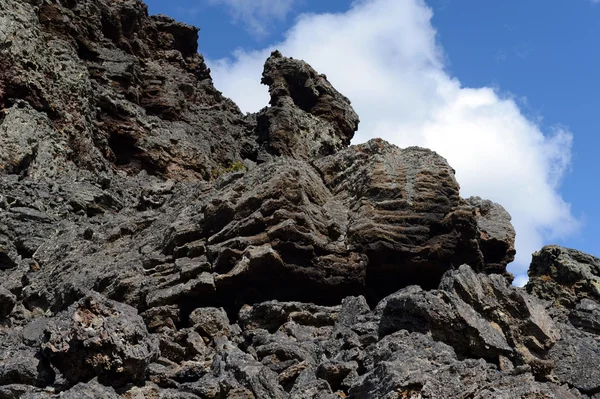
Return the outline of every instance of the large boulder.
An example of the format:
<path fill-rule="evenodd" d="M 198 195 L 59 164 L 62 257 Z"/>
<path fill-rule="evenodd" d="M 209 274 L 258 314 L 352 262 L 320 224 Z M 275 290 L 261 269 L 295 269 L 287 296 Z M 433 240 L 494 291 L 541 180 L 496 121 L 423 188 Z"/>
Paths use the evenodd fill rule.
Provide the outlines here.
<path fill-rule="evenodd" d="M 117 302 L 111 301 L 97 294 L 90 294 L 71 306 L 51 321 L 45 331 L 45 340 L 42 346 L 45 355 L 70 383 L 85 382 L 96 376 L 101 384 L 118 387 L 130 383 L 142 383 L 145 379 L 148 367 L 159 355 L 157 339 L 149 334 L 143 321 L 134 308 Z"/>
<path fill-rule="evenodd" d="M 358 127 L 359 119 L 350 104 L 350 100 L 337 91 L 327 80 L 325 76 L 319 74 L 309 65 L 303 61 L 285 57 L 278 51 L 274 51 L 265 63 L 262 82 L 269 86 L 270 100 L 270 107 L 262 110 L 258 115 L 258 142 L 265 147 L 267 154 L 289 156 L 299 159 L 308 159 L 318 156 L 329 155 L 348 146 Z"/>
<path fill-rule="evenodd" d="M 514 259 L 514 231 L 505 210 L 500 205 L 479 201 L 466 201 L 460 198 L 458 184 L 454 176 L 454 172 L 445 159 L 433 151 L 417 147 L 402 149 L 376 138 L 364 144 L 351 147 L 334 155 L 316 160 L 314 164 L 319 171 L 327 188 L 334 194 L 336 199 L 348 208 L 346 235 L 351 248 L 368 256 L 367 291 L 370 296 L 383 295 L 393 292 L 401 286 L 416 284 L 429 288 L 437 286 L 442 275 L 451 268 L 467 263 L 477 270 L 489 273 L 502 273 L 506 271 L 506 265 Z M 497 242 L 497 251 L 489 251 L 490 236 Z"/>
<path fill-rule="evenodd" d="M 45 387 L 55 382 L 55 372 L 52 368 L 49 361 L 44 357 L 39 349 L 39 344 L 36 338 L 32 343 L 26 339 L 21 331 L 13 331 L 6 333 L 0 332 L 0 386 L 16 384 L 27 385 L 37 387 Z"/>
<path fill-rule="evenodd" d="M 568 308 L 573 308 L 582 298 L 589 298 L 600 302 L 600 259 L 588 254 L 573 249 L 569 249 L 557 246 L 547 246 L 534 254 L 529 271 L 529 281 L 526 287 L 527 291 L 543 299 L 555 302 Z"/>
<path fill-rule="evenodd" d="M 541 302 L 536 298 L 530 296 L 522 290 L 508 285 L 507 281 L 499 275 L 476 274 L 469 266 L 463 265 L 458 270 L 446 272 L 437 291 L 425 291 L 416 286 L 406 288 L 382 300 L 377 307 L 377 313 L 381 315 L 379 333 L 386 336 L 399 330 L 405 330 L 431 334 L 433 338 L 451 345 L 459 355 L 472 358 L 483 358 L 500 365 L 506 358 L 518 367 L 525 364 L 530 365 L 534 374 L 544 377 L 550 374 L 554 366 L 548 355 L 549 351 L 561 337 L 559 330 Z"/>
<path fill-rule="evenodd" d="M 500 372 L 492 365 L 482 360 L 469 359 L 459 360 L 451 347 L 443 343 L 435 341 L 430 336 L 402 331 L 386 336 L 369 350 L 369 371 L 360 378 L 349 391 L 351 397 L 430 398 L 457 398 L 466 397 L 482 399 L 487 398 L 566 398 L 573 399 L 581 397 L 576 393 L 571 392 L 568 387 L 538 382 L 530 375 L 523 373 Z"/>

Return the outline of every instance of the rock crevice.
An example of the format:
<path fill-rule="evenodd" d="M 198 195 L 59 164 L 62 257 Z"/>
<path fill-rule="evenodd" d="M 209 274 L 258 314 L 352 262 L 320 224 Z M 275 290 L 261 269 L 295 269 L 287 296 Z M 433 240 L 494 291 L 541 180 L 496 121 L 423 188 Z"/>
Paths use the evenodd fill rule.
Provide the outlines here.
<path fill-rule="evenodd" d="M 266 60 L 262 80 L 269 88 L 271 103 L 258 113 L 245 115 L 215 88 L 203 58 L 197 51 L 198 29 L 161 15 L 151 16 L 140 0 L 5 0 L 0 3 L 0 398 L 322 398 L 596 398 L 599 391 L 600 261 L 581 252 L 550 246 L 534 255 L 527 289 L 514 288 L 505 267 L 515 258 L 514 230 L 503 206 L 477 197 L 463 199 L 453 170 L 443 157 L 428 149 L 412 147 L 402 149 L 379 139 L 350 146 L 360 121 L 349 100 L 305 62 L 275 52 Z"/>

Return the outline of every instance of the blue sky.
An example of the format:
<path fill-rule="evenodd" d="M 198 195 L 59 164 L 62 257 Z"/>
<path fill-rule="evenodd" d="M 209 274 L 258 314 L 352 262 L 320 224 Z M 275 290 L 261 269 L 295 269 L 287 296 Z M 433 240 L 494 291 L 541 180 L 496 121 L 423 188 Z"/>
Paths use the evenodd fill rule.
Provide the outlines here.
<path fill-rule="evenodd" d="M 462 0 L 361 0 L 356 2 L 335 0 L 147 0 L 150 13 L 163 13 L 201 28 L 199 47 L 213 71 L 214 84 L 247 111 L 254 111 L 267 104 L 266 89 L 259 86 L 261 66 L 271 49 L 279 48 L 287 55 L 307 60 L 353 101 L 362 121 L 355 143 L 379 136 L 400 146 L 417 145 L 429 146 L 447 158 L 455 169 L 465 195 L 480 195 L 501 203 L 511 212 L 517 232 L 518 257 L 511 270 L 523 280 L 532 251 L 548 243 L 557 243 L 600 256 L 600 207 L 596 206 L 598 163 L 597 150 L 600 146 L 600 80 L 595 76 L 600 69 L 600 23 L 600 5 L 588 0 L 511 0 L 500 1 Z"/>

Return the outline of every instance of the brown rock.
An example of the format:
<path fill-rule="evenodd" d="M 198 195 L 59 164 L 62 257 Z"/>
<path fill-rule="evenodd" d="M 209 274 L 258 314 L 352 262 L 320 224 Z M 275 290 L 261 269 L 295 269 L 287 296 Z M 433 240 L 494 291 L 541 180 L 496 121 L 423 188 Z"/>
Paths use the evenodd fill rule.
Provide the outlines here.
<path fill-rule="evenodd" d="M 382 140 L 376 139 L 361 145 L 351 147 L 332 156 L 317 160 L 313 163 L 323 177 L 325 183 L 338 200 L 348 209 L 350 222 L 345 229 L 350 248 L 369 257 L 367 276 L 367 290 L 378 295 L 392 292 L 402 285 L 418 284 L 431 288 L 446 270 L 464 263 L 469 264 L 477 270 L 504 271 L 510 257 L 514 233 L 507 232 L 504 237 L 497 235 L 498 242 L 509 241 L 504 247 L 500 246 L 494 259 L 489 258 L 480 245 L 482 233 L 475 208 L 459 197 L 459 186 L 454 177 L 454 171 L 443 158 L 432 151 L 415 147 L 400 149 Z"/>
<path fill-rule="evenodd" d="M 46 338 L 42 346 L 44 352 L 54 366 L 73 384 L 84 381 L 96 376 L 102 384 L 118 387 L 131 382 L 143 382 L 149 364 L 158 357 L 158 344 L 154 337 L 149 336 L 143 321 L 134 308 L 107 299 L 97 294 L 92 294 L 76 303 L 49 324 L 45 332 Z"/>
<path fill-rule="evenodd" d="M 471 197 L 466 200 L 471 206 L 475 207 L 477 225 L 480 232 L 479 245 L 486 261 L 485 269 L 489 273 L 506 273 L 506 265 L 514 260 L 516 252 L 514 247 L 515 237 L 515 231 L 511 223 L 511 215 L 500 205 L 488 200 L 484 200 L 479 197 Z"/>
<path fill-rule="evenodd" d="M 269 86 L 271 106 L 258 114 L 258 128 L 259 142 L 266 147 L 270 154 L 290 156 L 299 159 L 305 159 L 317 156 L 328 155 L 348 146 L 358 126 L 359 120 L 348 99 L 333 88 L 324 75 L 320 75 L 311 67 L 303 61 L 285 57 L 280 52 L 274 51 L 265 63 L 262 82 Z"/>
<path fill-rule="evenodd" d="M 529 281 L 526 287 L 527 291 L 534 295 L 546 300 L 554 301 L 568 308 L 574 308 L 581 299 L 589 298 L 600 302 L 600 259 L 588 254 L 575 250 L 552 245 L 545 247 L 533 254 L 532 262 L 529 271 Z"/>

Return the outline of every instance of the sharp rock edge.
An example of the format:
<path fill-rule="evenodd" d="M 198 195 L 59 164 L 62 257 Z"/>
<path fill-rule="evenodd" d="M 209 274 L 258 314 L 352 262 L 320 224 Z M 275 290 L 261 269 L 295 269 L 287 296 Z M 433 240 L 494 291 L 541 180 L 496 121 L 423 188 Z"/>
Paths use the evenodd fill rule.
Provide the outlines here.
<path fill-rule="evenodd" d="M 453 168 L 439 155 L 424 148 L 398 148 L 378 139 L 356 146 L 348 146 L 360 122 L 349 100 L 308 64 L 274 52 L 266 61 L 262 80 L 269 88 L 271 103 L 257 114 L 244 114 L 215 88 L 197 45 L 198 29 L 162 16 L 148 16 L 147 7 L 139 0 L 3 0 L 0 11 L 0 398 L 422 398 L 595 398 L 600 396 L 600 259 L 559 247 L 546 247 L 534 255 L 527 289 L 513 287 L 505 266 L 514 259 L 514 231 L 508 213 L 499 205 L 477 197 L 461 199 Z"/>

